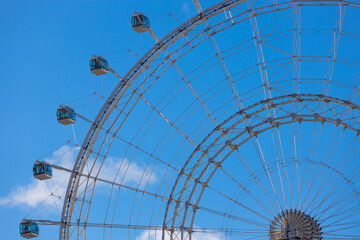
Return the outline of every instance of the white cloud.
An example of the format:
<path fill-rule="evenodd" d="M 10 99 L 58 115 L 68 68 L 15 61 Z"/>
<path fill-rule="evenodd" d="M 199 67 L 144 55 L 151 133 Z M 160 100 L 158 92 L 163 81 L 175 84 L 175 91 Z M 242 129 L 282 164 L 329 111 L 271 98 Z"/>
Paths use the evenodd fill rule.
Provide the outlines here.
<path fill-rule="evenodd" d="M 144 169 L 146 168 L 140 166 L 134 162 L 129 163 L 126 159 L 122 160 L 117 158 L 110 157 L 107 158 L 105 163 L 102 167 L 99 177 L 106 180 L 114 181 L 115 178 L 117 183 L 128 184 L 132 184 L 137 185 L 141 181 L 140 185 L 143 186 L 148 182 L 151 184 L 157 181 L 157 178 L 154 172 L 152 174 L 150 168 Z"/>
<path fill-rule="evenodd" d="M 221 234 L 217 232 L 209 231 L 205 230 L 197 229 L 197 232 L 194 232 L 191 237 L 192 240 L 220 240 L 221 238 Z M 136 239 L 143 240 L 161 240 L 162 238 L 162 230 L 146 230 L 142 232 Z M 170 240 L 170 236 L 169 234 L 165 234 L 165 240 Z"/>
<path fill-rule="evenodd" d="M 192 239 L 195 240 L 220 240 L 221 238 L 221 237 L 220 233 L 211 232 L 207 231 L 202 231 L 204 232 L 197 232 L 193 233 Z"/>
<path fill-rule="evenodd" d="M 33 207 L 37 206 L 43 202 L 43 203 L 47 205 L 60 204 L 59 198 L 65 191 L 67 182 L 70 174 L 66 172 L 53 170 L 53 176 L 52 181 L 40 181 L 34 178 L 30 182 L 29 184 L 22 186 L 18 186 L 12 189 L 12 191 L 5 197 L 0 197 L 0 206 L 7 206 L 11 207 L 20 206 L 28 206 Z M 44 160 L 45 161 L 54 164 L 62 166 L 66 168 L 72 167 L 74 160 L 78 151 L 78 148 L 71 148 L 68 146 L 63 146 L 57 150 L 53 152 L 52 157 Z M 31 172 L 31 166 L 30 169 Z"/>
<path fill-rule="evenodd" d="M 33 207 L 37 205 L 41 202 L 47 197 L 49 193 L 49 189 L 48 188 L 44 182 L 38 182 L 32 181 L 31 183 L 25 186 L 19 186 L 12 190 L 10 194 L 8 196 L 0 198 L 0 206 L 6 206 L 13 207 L 19 205 L 27 206 L 31 206 Z"/>
<path fill-rule="evenodd" d="M 69 172 L 61 171 L 53 169 L 53 176 L 51 180 L 40 181 L 34 178 L 26 185 L 14 187 L 8 195 L 4 197 L 0 197 L 0 206 L 13 207 L 17 206 L 32 207 L 38 206 L 43 203 L 46 206 L 56 205 L 56 207 L 61 209 L 63 202 L 63 195 L 65 194 L 70 174 Z M 122 160 L 117 158 L 108 157 L 102 167 L 99 177 L 108 180 L 113 181 L 117 175 L 116 181 L 120 183 L 121 179 L 123 184 L 138 184 L 141 178 L 141 185 L 144 186 L 147 182 L 154 183 L 157 179 L 155 173 L 149 174 L 150 170 L 140 166 L 134 162 L 130 164 L 126 159 Z M 63 146 L 52 153 L 51 157 L 43 160 L 49 163 L 63 167 L 67 169 L 72 169 L 79 150 L 79 147 L 74 148 L 67 146 Z M 98 186 L 109 186 L 106 184 L 98 181 Z M 95 169 L 99 169 L 100 164 L 95 164 Z M 143 174 L 145 169 L 147 173 Z"/>
<path fill-rule="evenodd" d="M 191 11 L 192 4 L 188 2 L 184 1 L 182 4 L 181 9 L 184 14 L 189 14 Z"/>

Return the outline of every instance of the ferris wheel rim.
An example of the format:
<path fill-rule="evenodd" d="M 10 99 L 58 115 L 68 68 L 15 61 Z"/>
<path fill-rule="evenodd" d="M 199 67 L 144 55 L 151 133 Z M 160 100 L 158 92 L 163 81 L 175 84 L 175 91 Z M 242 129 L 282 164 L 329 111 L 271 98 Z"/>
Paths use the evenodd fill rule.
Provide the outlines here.
<path fill-rule="evenodd" d="M 360 110 L 359 106 L 347 100 L 343 100 L 335 97 L 325 96 L 322 94 L 290 94 L 257 102 L 235 113 L 229 117 L 212 130 L 198 145 L 187 159 L 173 186 L 167 205 L 166 212 L 164 215 L 164 223 L 163 236 L 165 236 L 165 232 L 170 232 L 172 237 L 173 229 L 178 229 L 191 231 L 197 211 L 193 211 L 189 228 L 184 225 L 187 216 L 187 212 L 189 208 L 197 209 L 203 193 L 212 177 L 218 169 L 221 164 L 226 160 L 228 156 L 240 146 L 244 144 L 252 138 L 271 129 L 284 125 L 293 123 L 312 122 L 329 123 L 337 126 L 341 125 L 344 129 L 348 129 L 354 132 L 357 136 L 360 135 L 360 130 L 342 122 L 342 119 L 325 117 L 315 112 L 312 116 L 308 114 L 303 115 L 290 113 L 291 114 L 264 120 L 257 125 L 263 125 L 269 123 L 270 125 L 262 130 L 251 133 L 252 126 L 240 132 L 236 136 L 229 140 L 213 155 L 207 157 L 208 161 L 203 168 L 200 175 L 196 178 L 191 176 L 197 169 L 201 160 L 206 157 L 207 152 L 211 152 L 211 148 L 229 131 L 239 123 L 246 119 L 250 115 L 258 115 L 258 110 L 253 113 L 247 114 L 246 111 L 261 105 L 267 106 L 260 110 L 265 111 L 276 106 L 267 105 L 274 100 L 291 98 L 292 100 L 279 103 L 284 105 L 293 103 L 297 101 L 306 101 L 303 97 L 317 97 L 317 99 L 307 99 L 307 101 L 316 101 L 327 103 L 328 101 L 337 104 L 345 106 L 351 109 Z M 183 203 L 190 203 L 190 198 L 196 204 L 185 204 L 185 212 L 182 218 L 182 225 L 178 226 L 174 226 L 178 212 L 178 207 Z M 205 149 L 200 148 L 210 136 L 218 131 L 222 133 Z M 189 194 L 186 201 L 181 200 L 182 194 L 185 192 L 188 183 L 191 179 L 194 183 L 190 190 L 191 194 Z M 177 193 L 179 195 L 177 199 L 173 198 L 174 192 L 182 176 L 186 176 L 186 181 L 181 184 L 182 190 Z M 184 171 L 196 153 L 201 153 L 200 157 L 197 157 L 197 161 L 188 173 Z M 223 157 L 221 161 L 214 161 L 214 156 L 219 155 L 225 149 L 227 145 L 232 149 Z M 173 220 L 171 226 L 167 226 L 170 221 L 167 221 L 169 210 L 169 206 L 173 203 L 177 203 L 174 212 L 169 218 Z M 221 127 L 229 121 L 240 115 L 245 115 L 230 127 L 225 129 Z M 199 180 L 210 165 L 216 165 L 214 169 L 209 173 L 205 182 Z M 239 143 L 234 145 L 232 142 L 236 140 L 241 134 L 248 134 L 250 137 Z M 198 184 L 202 190 L 198 195 L 196 200 L 192 198 Z M 281 122 L 283 120 L 287 121 Z"/>
<path fill-rule="evenodd" d="M 85 164 L 87 157 L 86 155 L 91 148 L 91 144 L 93 144 L 92 139 L 97 137 L 98 132 L 105 121 L 113 109 L 110 108 L 117 103 L 115 102 L 119 100 L 133 80 L 146 68 L 146 64 L 143 63 L 149 59 L 149 56 L 153 53 L 152 57 L 156 58 L 165 48 L 173 42 L 177 41 L 177 38 L 172 38 L 168 42 L 164 40 L 169 36 L 172 36 L 174 32 L 180 33 L 181 28 L 191 22 L 192 22 L 190 26 L 196 27 L 192 24 L 199 24 L 207 18 L 199 14 L 190 19 L 182 25 L 177 28 L 161 40 L 161 44 L 155 45 L 138 61 L 124 77 L 124 81 L 119 83 L 111 94 L 108 99 L 99 112 L 90 129 L 84 141 L 76 161 L 72 175 L 70 179 L 64 202 L 62 214 L 60 235 L 60 239 L 65 239 L 68 235 L 68 231 L 66 224 L 71 218 L 73 203 L 72 194 L 76 193 L 79 179 L 76 179 L 77 174 L 82 167 L 80 166 Z M 234 1 L 226 0 L 204 11 L 211 11 L 216 7 L 222 7 L 223 10 L 219 10 L 216 14 L 218 14 L 234 5 L 223 6 L 222 4 L 227 3 L 240 4 L 245 1 Z M 344 2 L 340 0 L 334 2 Z M 196 23 L 191 21 L 197 20 Z M 71 189 L 74 184 L 75 188 Z M 69 201 L 71 202 L 69 207 Z"/>

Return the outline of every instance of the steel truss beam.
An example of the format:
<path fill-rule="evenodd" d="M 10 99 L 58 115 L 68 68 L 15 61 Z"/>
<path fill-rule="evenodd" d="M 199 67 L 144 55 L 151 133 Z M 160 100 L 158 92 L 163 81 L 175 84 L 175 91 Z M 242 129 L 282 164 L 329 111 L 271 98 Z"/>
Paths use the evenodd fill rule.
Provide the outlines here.
<path fill-rule="evenodd" d="M 176 181 L 169 199 L 173 199 L 177 195 L 177 202 L 186 202 L 185 206 L 180 208 L 179 204 L 175 205 L 174 211 L 170 216 L 170 210 L 175 201 L 168 201 L 164 221 L 163 229 L 170 228 L 190 229 L 193 227 L 196 211 L 199 207 L 198 205 L 205 190 L 209 182 L 221 165 L 231 153 L 236 152 L 241 145 L 262 133 L 280 125 L 290 124 L 296 122 L 303 122 L 307 121 L 327 123 L 339 125 L 360 135 L 360 130 L 354 122 L 349 124 L 342 120 L 338 115 L 332 116 L 327 116 L 327 114 L 318 113 L 311 111 L 307 113 L 298 114 L 293 112 L 286 112 L 273 118 L 263 118 L 257 122 L 250 125 L 246 124 L 246 119 L 258 118 L 259 114 L 268 111 L 268 107 L 275 109 L 285 105 L 291 105 L 295 103 L 316 102 L 328 105 L 331 104 L 339 105 L 351 110 L 360 111 L 360 107 L 349 101 L 320 94 L 291 94 L 260 101 L 243 109 L 231 116 L 212 131 L 198 146 L 187 160 Z M 213 153 L 211 150 L 224 135 L 239 127 L 240 123 L 245 125 L 239 129 L 243 129 L 234 136 Z M 190 217 L 188 226 L 183 226 L 184 220 L 180 225 L 174 223 L 170 226 L 167 225 L 169 219 L 186 219 Z M 203 154 L 197 155 L 199 148 L 204 149 L 207 155 Z M 183 183 L 179 192 L 175 192 L 177 185 Z M 212 152 L 211 158 L 207 158 L 208 152 Z M 201 160 L 207 162 L 204 166 L 200 164 Z M 173 239 L 177 239 L 178 237 L 169 233 Z M 208 142 L 212 137 L 216 137 L 212 142 Z M 204 179 L 204 172 L 207 172 L 208 176 Z M 221 156 L 221 160 L 215 161 L 218 156 Z M 190 162 L 193 162 L 193 166 L 189 166 Z M 244 140 L 238 140 L 243 136 Z M 240 116 L 240 120 L 235 120 Z M 220 136 L 215 134 L 220 132 Z M 230 124 L 232 124 L 228 127 L 224 127 Z M 195 158 L 195 162 L 191 160 Z"/>

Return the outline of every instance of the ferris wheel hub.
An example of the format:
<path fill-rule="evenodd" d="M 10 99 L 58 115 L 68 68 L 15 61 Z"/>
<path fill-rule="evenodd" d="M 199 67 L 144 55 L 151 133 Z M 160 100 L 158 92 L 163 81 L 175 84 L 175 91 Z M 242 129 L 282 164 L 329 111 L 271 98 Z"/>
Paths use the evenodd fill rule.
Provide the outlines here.
<path fill-rule="evenodd" d="M 303 240 L 318 239 L 322 239 L 321 235 L 322 235 L 321 229 L 317 221 L 312 217 L 299 210 L 288 209 L 283 211 L 276 216 L 273 221 L 271 221 L 269 234 L 270 240 Z"/>

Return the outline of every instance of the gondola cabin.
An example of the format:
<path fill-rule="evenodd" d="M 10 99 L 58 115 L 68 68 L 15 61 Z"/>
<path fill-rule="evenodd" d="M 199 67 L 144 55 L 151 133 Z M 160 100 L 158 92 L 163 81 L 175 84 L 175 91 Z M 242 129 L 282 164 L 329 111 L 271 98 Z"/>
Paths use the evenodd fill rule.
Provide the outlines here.
<path fill-rule="evenodd" d="M 90 71 L 94 74 L 98 76 L 100 75 L 107 74 L 109 70 L 108 65 L 108 61 L 104 58 L 100 56 L 96 57 L 94 55 L 94 57 L 90 59 L 89 68 L 90 66 Z"/>
<path fill-rule="evenodd" d="M 38 224 L 32 221 L 22 221 L 20 224 L 19 228 L 20 232 L 20 235 L 25 238 L 31 238 L 38 237 L 39 235 L 39 228 Z"/>
<path fill-rule="evenodd" d="M 131 18 L 131 25 L 132 29 L 139 33 L 147 31 L 150 27 L 150 22 L 148 17 L 142 13 L 134 13 L 134 14 Z"/>
<path fill-rule="evenodd" d="M 49 164 L 45 162 L 39 162 L 37 161 L 33 166 L 33 173 L 34 177 L 40 180 L 52 179 L 52 166 Z"/>
<path fill-rule="evenodd" d="M 76 122 L 76 118 L 75 111 L 71 108 L 67 106 L 60 106 L 57 110 L 56 114 L 57 120 L 60 123 L 64 125 L 72 124 Z"/>

